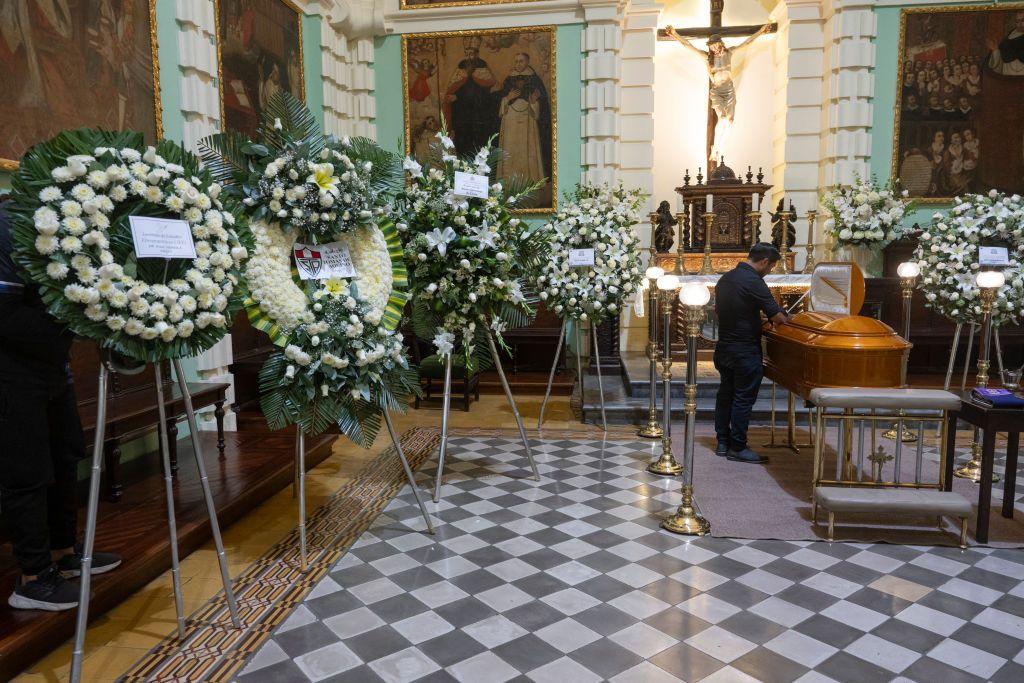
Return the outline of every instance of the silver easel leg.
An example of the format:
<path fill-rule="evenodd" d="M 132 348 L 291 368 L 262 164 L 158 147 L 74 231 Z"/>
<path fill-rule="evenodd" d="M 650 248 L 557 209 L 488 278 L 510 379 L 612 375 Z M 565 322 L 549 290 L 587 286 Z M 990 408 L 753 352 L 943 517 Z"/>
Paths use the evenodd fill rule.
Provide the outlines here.
<path fill-rule="evenodd" d="M 576 351 L 575 353 L 577 369 L 577 378 L 579 383 L 580 389 L 581 422 L 586 423 L 585 412 L 585 388 L 584 377 L 582 371 L 581 355 L 582 351 L 579 330 L 580 325 L 578 320 L 573 323 L 573 331 Z"/>
<path fill-rule="evenodd" d="M 195 457 L 206 504 L 211 530 L 217 553 L 221 576 L 232 624 L 237 628 L 241 626 L 238 615 L 236 600 L 229 577 L 227 561 L 225 554 L 214 502 L 202 454 L 199 431 L 191 396 L 179 359 L 173 359 L 173 365 L 184 403 Z"/>
<path fill-rule="evenodd" d="M 949 391 L 951 384 L 955 363 L 955 358 L 958 351 L 961 336 L 963 323 L 961 322 L 956 323 L 951 352 L 948 364 L 944 384 L 944 390 Z M 940 417 L 936 432 L 936 439 L 941 438 L 944 426 L 944 420 Z"/>
<path fill-rule="evenodd" d="M 966 384 L 969 365 L 970 367 L 970 358 L 973 348 L 976 325 L 975 323 L 970 323 L 969 339 L 966 353 L 961 382 L 961 391 L 966 390 Z"/>
<path fill-rule="evenodd" d="M 296 424 L 296 465 L 298 481 L 299 538 L 300 552 L 300 568 L 302 572 L 306 572 L 308 568 L 307 541 L 306 536 L 306 500 L 305 481 L 306 477 L 305 466 L 305 438 L 304 431 Z"/>
<path fill-rule="evenodd" d="M 557 344 L 544 398 L 540 410 L 540 414 L 538 420 L 537 428 L 538 430 L 542 427 L 545 409 L 551 393 L 553 381 L 566 332 L 567 321 L 563 319 L 558 342 Z"/>
<path fill-rule="evenodd" d="M 165 405 L 160 363 L 155 363 L 154 368 L 157 399 L 161 456 L 165 487 L 172 567 L 171 569 L 179 638 L 183 640 L 186 635 L 186 630 L 180 579 L 179 557 L 173 484 L 169 455 L 169 448 Z"/>
<path fill-rule="evenodd" d="M 97 413 L 90 476 L 89 492 L 82 560 L 78 609 L 76 617 L 76 627 L 71 666 L 70 679 L 73 683 L 78 683 L 81 679 L 81 671 L 84 654 L 84 645 L 88 619 L 92 560 L 98 511 L 98 503 L 101 472 L 101 458 L 103 450 L 107 404 L 107 384 L 109 373 L 107 364 L 101 361 L 101 365 L 98 378 Z"/>
<path fill-rule="evenodd" d="M 421 497 L 420 493 L 415 481 L 415 478 L 401 445 L 400 440 L 395 430 L 388 410 L 382 410 L 384 419 L 395 448 L 404 470 L 414 496 L 421 511 L 426 525 L 426 529 L 428 533 L 433 534 L 434 530 L 430 517 Z"/>
<path fill-rule="evenodd" d="M 996 354 L 997 358 L 998 370 L 1000 374 L 1000 381 L 1004 381 L 1004 367 L 998 326 L 993 325 L 994 338 Z"/>
<path fill-rule="evenodd" d="M 601 364 L 598 346 L 598 341 L 596 327 L 591 324 L 591 336 L 593 340 L 595 359 L 595 363 L 597 371 L 598 385 L 599 390 L 602 425 L 603 430 L 607 433 L 607 426 L 604 395 L 603 392 L 603 384 L 601 370 Z"/>
<path fill-rule="evenodd" d="M 443 476 L 443 471 L 448 439 L 448 423 L 450 407 L 451 393 L 452 358 L 453 349 L 446 357 L 442 414 L 442 430 L 437 471 L 435 477 L 435 488 L 433 498 L 434 503 L 439 502 Z M 467 382 L 469 373 L 467 368 Z"/>
<path fill-rule="evenodd" d="M 488 328 L 486 332 L 490 350 L 505 393 L 513 413 L 524 447 L 526 454 L 532 468 L 534 480 L 539 481 L 540 479 L 539 472 L 531 451 L 528 439 L 519 413 L 501 363 L 491 330 Z"/>

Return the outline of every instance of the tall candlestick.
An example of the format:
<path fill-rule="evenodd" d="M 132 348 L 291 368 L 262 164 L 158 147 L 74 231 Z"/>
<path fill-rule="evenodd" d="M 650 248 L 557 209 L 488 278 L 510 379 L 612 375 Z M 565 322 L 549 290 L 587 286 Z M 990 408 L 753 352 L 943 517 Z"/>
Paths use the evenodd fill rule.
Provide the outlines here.
<path fill-rule="evenodd" d="M 708 194 L 706 197 L 706 209 L 708 213 L 713 213 L 713 200 L 714 198 L 712 194 Z"/>
<path fill-rule="evenodd" d="M 699 272 L 700 275 L 712 275 L 715 273 L 711 256 L 711 249 L 712 227 L 714 218 L 714 214 L 709 211 L 703 214 L 705 225 L 704 250 L 702 265 Z"/>

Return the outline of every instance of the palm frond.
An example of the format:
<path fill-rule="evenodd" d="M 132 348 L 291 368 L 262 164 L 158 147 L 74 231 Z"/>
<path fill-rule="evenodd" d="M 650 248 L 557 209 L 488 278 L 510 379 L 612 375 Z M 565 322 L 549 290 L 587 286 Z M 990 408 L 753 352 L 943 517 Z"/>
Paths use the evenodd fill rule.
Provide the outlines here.
<path fill-rule="evenodd" d="M 402 158 L 398 155 L 384 149 L 371 139 L 363 137 L 356 137 L 348 139 L 348 152 L 352 158 L 372 162 L 370 177 L 371 186 L 374 192 L 389 195 L 400 193 L 404 187 L 405 178 L 402 166 Z"/>
<path fill-rule="evenodd" d="M 257 138 L 269 145 L 281 149 L 290 143 L 295 143 L 306 147 L 309 155 L 315 157 L 324 148 L 325 140 L 320 127 L 313 115 L 304 103 L 285 90 L 280 90 L 271 97 L 262 113 L 257 129 Z M 280 121 L 280 130 L 275 126 Z"/>
<path fill-rule="evenodd" d="M 206 137 L 199 142 L 199 151 L 202 159 L 215 181 L 224 185 L 240 182 L 251 170 L 250 156 L 246 149 L 251 148 L 252 144 L 245 134 L 237 131 L 228 131 Z"/>

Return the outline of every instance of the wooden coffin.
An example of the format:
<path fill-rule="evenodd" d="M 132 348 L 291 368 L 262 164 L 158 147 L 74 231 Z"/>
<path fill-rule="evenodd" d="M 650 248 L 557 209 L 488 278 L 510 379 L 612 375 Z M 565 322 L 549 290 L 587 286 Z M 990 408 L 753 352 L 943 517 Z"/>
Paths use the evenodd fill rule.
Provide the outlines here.
<path fill-rule="evenodd" d="M 789 322 L 766 330 L 764 363 L 766 376 L 805 399 L 814 387 L 898 387 L 904 385 L 906 361 L 912 345 L 895 333 L 891 327 L 873 318 L 832 313 L 810 311 L 797 314 Z"/>

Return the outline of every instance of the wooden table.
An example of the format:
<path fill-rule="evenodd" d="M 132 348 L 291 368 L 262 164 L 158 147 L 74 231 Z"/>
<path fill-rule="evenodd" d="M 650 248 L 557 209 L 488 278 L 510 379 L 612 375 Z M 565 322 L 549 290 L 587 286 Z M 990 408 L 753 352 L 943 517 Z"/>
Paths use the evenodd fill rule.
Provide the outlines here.
<path fill-rule="evenodd" d="M 996 433 L 1006 431 L 1008 435 L 1005 474 L 1004 472 L 1002 516 L 1012 520 L 1016 479 L 1020 432 L 1024 430 L 1024 408 L 992 408 L 974 400 L 969 391 L 961 393 L 961 406 L 958 411 L 949 413 L 950 436 L 947 440 L 945 458 L 945 490 L 951 491 L 955 456 L 955 429 L 958 418 L 982 430 L 981 475 L 979 490 L 977 522 L 975 536 L 978 543 L 987 543 L 991 501 L 992 479 L 994 464 Z"/>

